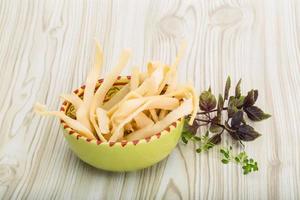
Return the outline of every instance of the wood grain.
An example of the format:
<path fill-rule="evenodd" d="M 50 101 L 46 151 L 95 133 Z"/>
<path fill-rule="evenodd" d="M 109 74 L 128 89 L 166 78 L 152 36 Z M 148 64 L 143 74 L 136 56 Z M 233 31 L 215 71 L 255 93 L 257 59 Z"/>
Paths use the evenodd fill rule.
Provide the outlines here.
<path fill-rule="evenodd" d="M 296 0 L 214 0 L 208 1 L 188 0 L 158 1 L 142 0 L 117 1 L 25 0 L 0 0 L 0 153 L 0 199 L 205 199 L 300 199 L 300 137 L 297 125 L 300 117 L 300 26 L 300 2 Z M 246 145 L 247 152 L 259 161 L 260 168 L 259 172 L 243 177 L 241 170 L 235 165 L 224 166 L 220 163 L 218 150 L 213 150 L 207 154 L 197 155 L 193 143 L 187 146 L 180 144 L 167 159 L 150 168 L 136 172 L 126 173 L 111 173 L 95 169 L 78 160 L 68 148 L 63 136 L 57 119 L 40 117 L 32 114 L 32 105 L 37 101 L 43 102 L 55 109 L 59 107 L 59 94 L 68 92 L 82 84 L 91 65 L 94 52 L 94 37 L 103 44 L 105 55 L 105 66 L 103 73 L 109 71 L 116 61 L 122 48 L 132 48 L 134 56 L 130 63 L 144 69 L 147 60 L 162 60 L 167 63 L 173 62 L 180 41 L 184 38 L 189 42 L 187 52 L 179 68 L 180 82 L 192 82 L 199 92 L 211 85 L 215 93 L 220 93 L 227 75 L 231 75 L 234 82 L 243 77 L 243 89 L 259 88 L 260 94 L 259 104 L 274 116 L 271 119 L 255 126 L 264 135 L 255 142 Z M 228 144 L 230 140 L 226 137 L 223 144 Z M 129 72 L 131 68 L 126 68 L 124 75 Z"/>

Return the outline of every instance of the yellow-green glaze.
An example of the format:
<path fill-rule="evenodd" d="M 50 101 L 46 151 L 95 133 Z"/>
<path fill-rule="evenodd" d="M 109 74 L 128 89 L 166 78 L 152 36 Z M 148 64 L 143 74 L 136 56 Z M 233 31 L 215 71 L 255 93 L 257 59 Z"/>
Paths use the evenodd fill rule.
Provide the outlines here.
<path fill-rule="evenodd" d="M 148 167 L 158 162 L 167 157 L 176 145 L 180 137 L 182 131 L 183 123 L 183 119 L 177 123 L 177 127 L 171 126 L 171 132 L 163 131 L 158 139 L 156 135 L 151 138 L 149 142 L 144 139 L 139 141 L 136 145 L 129 141 L 125 146 L 122 146 L 120 142 L 115 143 L 111 147 L 109 143 L 103 143 L 99 144 L 95 141 L 88 142 L 84 139 L 80 138 L 77 139 L 75 134 L 70 135 L 66 130 L 64 135 L 71 149 L 80 159 L 89 164 L 97 168 L 112 171 L 131 171 L 140 169 Z"/>
<path fill-rule="evenodd" d="M 155 135 L 150 138 L 132 142 L 123 143 L 119 142 L 114 143 L 104 142 L 99 144 L 99 141 L 95 140 L 88 140 L 71 129 L 62 121 L 62 126 L 64 130 L 64 135 L 68 143 L 71 150 L 83 161 L 97 168 L 110 171 L 118 171 L 120 172 L 137 170 L 151 166 L 168 156 L 177 144 L 183 128 L 184 120 L 181 119 L 169 126 L 169 128 Z M 116 87 L 120 87 L 120 84 L 124 84 L 128 83 L 128 77 L 121 77 L 116 83 L 116 85 L 112 88 L 108 99 L 112 97 L 117 90 Z M 62 111 L 66 112 L 70 117 L 74 117 L 75 113 L 73 113 L 72 105 L 66 102 L 62 106 Z M 82 96 L 84 89 L 80 88 L 73 92 L 75 92 L 78 96 Z M 98 84 L 98 86 L 100 85 L 101 79 Z"/>

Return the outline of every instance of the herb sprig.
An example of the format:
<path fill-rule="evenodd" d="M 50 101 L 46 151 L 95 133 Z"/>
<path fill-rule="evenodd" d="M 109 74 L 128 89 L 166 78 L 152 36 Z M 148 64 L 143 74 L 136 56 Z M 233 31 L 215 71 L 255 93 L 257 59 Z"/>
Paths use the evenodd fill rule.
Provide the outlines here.
<path fill-rule="evenodd" d="M 228 148 L 222 148 L 221 147 L 220 152 L 223 156 L 222 160 L 221 160 L 223 164 L 227 164 L 230 162 L 234 162 L 242 166 L 243 172 L 244 175 L 248 174 L 251 172 L 258 171 L 258 165 L 256 161 L 255 162 L 253 158 L 248 158 L 247 152 L 243 151 L 236 155 L 233 154 L 232 148 L 231 146 Z"/>
<path fill-rule="evenodd" d="M 218 94 L 218 101 L 216 96 L 212 94 L 211 88 L 201 93 L 199 101 L 200 112 L 197 113 L 197 116 L 192 125 L 185 124 L 182 136 L 182 140 L 186 145 L 189 141 L 193 141 L 199 143 L 199 148 L 195 149 L 197 153 L 204 152 L 221 143 L 223 134 L 225 133 L 229 135 L 234 141 L 238 141 L 243 146 L 244 146 L 243 142 L 248 142 L 257 139 L 261 134 L 255 130 L 252 126 L 247 123 L 248 120 L 255 122 L 261 121 L 267 119 L 271 116 L 255 105 L 258 97 L 258 90 L 251 89 L 246 95 L 242 95 L 241 88 L 241 80 L 239 80 L 235 88 L 234 95 L 230 95 L 231 81 L 230 77 L 228 77 L 225 85 L 224 94 Z M 247 153 L 243 151 L 236 156 L 232 156 L 232 148 L 224 148 L 220 150 L 224 158 L 221 161 L 226 164 L 233 160 L 242 166 L 245 174 L 258 170 L 257 163 L 252 159 L 248 159 Z M 197 131 L 202 126 L 207 129 L 206 133 L 199 136 L 197 136 Z M 187 116 L 186 121 L 189 120 Z M 227 115 L 223 114 L 227 112 Z"/>

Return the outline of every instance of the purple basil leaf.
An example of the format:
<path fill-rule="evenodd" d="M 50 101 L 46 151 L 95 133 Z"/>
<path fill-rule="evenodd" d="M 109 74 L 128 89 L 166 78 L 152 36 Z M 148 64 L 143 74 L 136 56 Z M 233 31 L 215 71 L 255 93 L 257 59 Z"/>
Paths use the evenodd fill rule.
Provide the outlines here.
<path fill-rule="evenodd" d="M 261 121 L 265 119 L 267 119 L 272 116 L 270 115 L 265 113 L 259 108 L 255 106 L 252 106 L 244 108 L 244 110 L 246 113 L 249 119 L 253 121 Z"/>
<path fill-rule="evenodd" d="M 222 143 L 221 142 L 221 138 L 222 140 L 221 135 L 222 134 L 217 134 L 215 135 L 210 138 L 209 137 L 209 142 L 215 145 Z"/>
<path fill-rule="evenodd" d="M 256 139 L 256 138 L 260 136 L 260 134 L 254 130 L 254 128 L 248 125 L 244 125 L 244 124 L 240 126 L 237 131 L 236 134 L 239 139 L 243 141 L 252 141 Z"/>
<path fill-rule="evenodd" d="M 201 110 L 206 111 L 210 111 L 212 110 L 216 107 L 217 103 L 215 96 L 210 92 L 209 91 L 205 91 L 201 93 L 199 101 L 199 105 Z"/>
<path fill-rule="evenodd" d="M 196 134 L 199 127 L 199 125 L 197 121 L 195 120 L 194 120 L 192 125 L 190 125 L 186 122 L 184 125 L 184 130 L 189 132 L 195 135 Z"/>
<path fill-rule="evenodd" d="M 236 132 L 237 131 L 230 131 L 229 133 L 231 137 L 235 140 L 240 140 Z"/>
<path fill-rule="evenodd" d="M 243 120 L 243 111 L 240 111 L 236 112 L 233 116 L 231 120 L 231 127 L 235 129 L 237 129 L 239 127 Z"/>
<path fill-rule="evenodd" d="M 250 90 L 245 98 L 243 107 L 245 107 L 243 108 L 249 107 L 254 105 L 258 97 L 258 90 L 251 90 L 251 92 Z"/>

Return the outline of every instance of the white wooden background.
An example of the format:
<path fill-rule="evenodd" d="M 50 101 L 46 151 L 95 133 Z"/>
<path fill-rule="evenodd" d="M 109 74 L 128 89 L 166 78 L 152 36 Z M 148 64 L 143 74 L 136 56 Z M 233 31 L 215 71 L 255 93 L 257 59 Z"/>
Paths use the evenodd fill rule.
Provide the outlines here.
<path fill-rule="evenodd" d="M 68 0 L 0 0 L 0 177 L 0 199 L 173 199 L 300 199 L 300 132 L 298 127 L 300 115 L 300 0 L 164 0 L 90 1 Z M 115 64 L 121 50 L 126 47 L 132 48 L 134 56 L 129 65 L 137 65 L 143 68 L 148 60 L 160 60 L 170 63 L 174 58 L 181 39 L 185 37 L 189 44 L 186 55 L 179 68 L 181 81 L 190 81 L 200 91 L 211 85 L 216 93 L 221 92 L 227 75 L 231 75 L 234 82 L 241 77 L 244 81 L 243 90 L 258 88 L 260 92 L 259 105 L 274 116 L 271 119 L 255 126 L 264 135 L 246 147 L 247 153 L 259 161 L 260 168 L 259 172 L 246 176 L 242 175 L 240 168 L 234 165 L 225 166 L 220 163 L 218 150 L 212 150 L 209 154 L 196 155 L 194 145 L 185 146 L 180 144 L 166 160 L 148 169 L 130 173 L 111 173 L 95 169 L 78 160 L 68 148 L 63 136 L 57 119 L 40 117 L 32 114 L 32 105 L 37 101 L 44 102 L 55 110 L 60 106 L 59 94 L 69 92 L 83 83 L 94 54 L 94 36 L 102 43 L 105 53 L 105 73 Z M 124 73 L 131 71 L 129 66 Z"/>

